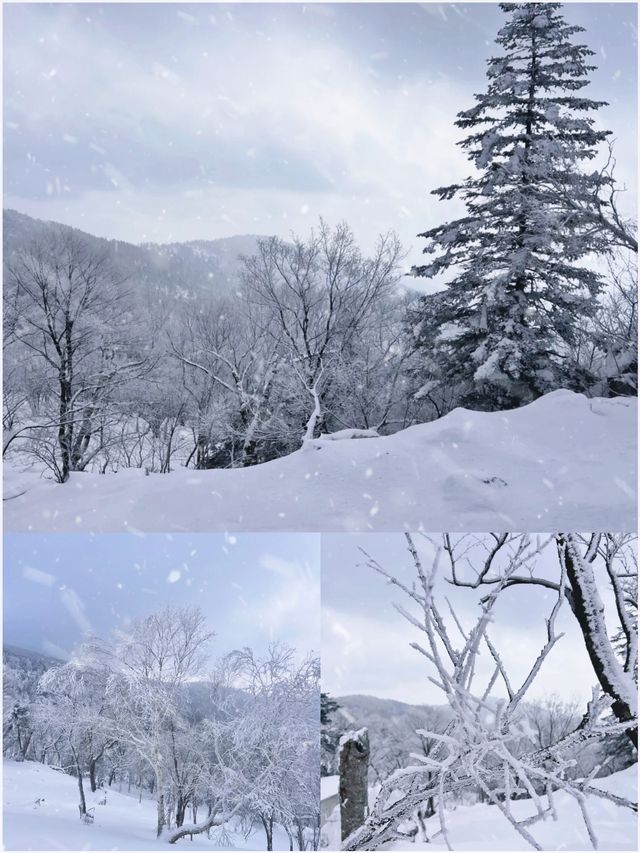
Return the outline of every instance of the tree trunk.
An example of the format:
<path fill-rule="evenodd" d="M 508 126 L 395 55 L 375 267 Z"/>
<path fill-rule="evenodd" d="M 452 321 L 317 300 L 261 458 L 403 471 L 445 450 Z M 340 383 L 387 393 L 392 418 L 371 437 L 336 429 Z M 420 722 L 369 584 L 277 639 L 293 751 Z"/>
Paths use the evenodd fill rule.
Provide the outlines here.
<path fill-rule="evenodd" d="M 260 818 L 264 827 L 267 841 L 266 851 L 273 851 L 273 815 L 269 815 L 268 818 L 261 814 Z"/>
<path fill-rule="evenodd" d="M 292 853 L 293 849 L 294 849 L 293 844 L 293 835 L 290 828 L 287 826 L 285 826 L 285 830 L 287 834 L 289 841 L 289 849 L 290 853 Z"/>
<path fill-rule="evenodd" d="M 83 469 L 82 460 L 89 446 L 92 434 L 92 425 L 91 418 L 93 414 L 93 409 L 90 405 L 83 409 L 82 421 L 77 434 L 74 440 L 71 456 L 71 470 L 75 471 Z"/>
<path fill-rule="evenodd" d="M 305 433 L 303 439 L 303 444 L 308 441 L 312 440 L 315 436 L 316 431 L 321 421 L 322 413 L 320 397 L 316 385 L 314 385 L 310 390 L 314 404 L 312 412 L 309 417 L 306 426 Z"/>
<path fill-rule="evenodd" d="M 250 467 L 257 464 L 257 444 L 255 440 L 245 441 L 243 447 L 241 461 L 241 467 Z"/>
<path fill-rule="evenodd" d="M 169 843 L 173 844 L 187 835 L 192 836 L 206 832 L 214 826 L 220 826 L 224 821 L 224 817 L 216 817 L 215 813 L 212 811 L 206 820 L 200 825 L 195 824 L 191 825 L 183 826 L 172 833 L 168 838 Z"/>
<path fill-rule="evenodd" d="M 157 839 L 161 836 L 165 827 L 165 806 L 163 785 L 163 781 L 159 773 L 156 771 L 155 777 L 157 793 Z"/>
<path fill-rule="evenodd" d="M 89 763 L 89 771 L 90 787 L 92 792 L 96 792 L 97 788 L 96 781 L 96 759 L 92 758 Z"/>
<path fill-rule="evenodd" d="M 67 482 L 72 466 L 72 452 L 74 428 L 72 406 L 74 365 L 73 350 L 73 321 L 67 313 L 65 317 L 64 332 L 64 340 L 58 344 L 60 357 L 59 378 L 60 397 L 59 401 L 60 421 L 58 435 L 61 454 L 61 463 L 60 478 L 62 483 Z"/>
<path fill-rule="evenodd" d="M 636 688 L 630 675 L 624 671 L 613 648 L 607 632 L 604 614 L 604 605 L 598 592 L 597 584 L 591 563 L 581 557 L 571 534 L 562 534 L 557 537 L 559 556 L 566 569 L 567 578 L 573 594 L 573 610 L 582 632 L 587 650 L 595 673 L 602 689 L 613 700 L 611 708 L 617 719 L 623 723 L 637 720 L 637 705 Z M 637 725 L 625 732 L 637 750 Z"/>
<path fill-rule="evenodd" d="M 79 763 L 76 763 L 76 767 L 78 786 L 80 802 L 79 805 L 80 817 L 82 818 L 87 815 L 86 801 L 84 792 L 82 776 L 82 772 Z"/>
<path fill-rule="evenodd" d="M 304 828 L 301 819 L 296 820 L 297 837 L 298 849 L 303 852 L 305 849 Z"/>
<path fill-rule="evenodd" d="M 65 378 L 65 369 L 63 365 L 60 370 L 59 383 L 60 387 L 58 441 L 61 455 L 60 480 L 63 484 L 68 480 L 69 476 L 71 461 L 72 424 L 70 421 L 69 403 L 71 396 L 71 389 Z"/>
<path fill-rule="evenodd" d="M 195 467 L 201 470 L 207 468 L 208 458 L 209 455 L 208 450 L 208 436 L 202 433 L 197 434 L 196 445 L 194 449 L 196 457 Z M 189 462 L 191 457 L 190 457 L 185 466 L 188 467 Z"/>
<path fill-rule="evenodd" d="M 357 829 L 364 824 L 368 809 L 368 785 L 369 739 L 368 732 L 366 728 L 353 732 L 344 736 L 341 740 L 339 756 L 339 784 L 341 835 L 343 841 Z"/>
<path fill-rule="evenodd" d="M 268 823 L 267 846 L 267 851 L 273 851 L 273 826 L 274 820 L 272 814 L 269 818 Z"/>
<path fill-rule="evenodd" d="M 163 794 L 158 794 L 157 801 L 157 828 L 156 835 L 158 839 L 161 836 L 165 825 L 164 798 Z"/>
<path fill-rule="evenodd" d="M 176 810 L 176 820 L 175 818 L 176 827 L 179 828 L 183 825 L 185 817 L 186 810 L 188 805 L 188 798 L 183 797 L 183 796 L 180 792 L 177 797 Z"/>
<path fill-rule="evenodd" d="M 27 753 L 33 736 L 33 732 L 29 732 L 24 738 L 22 738 L 18 729 L 18 740 L 21 758 L 23 761 L 27 759 Z"/>

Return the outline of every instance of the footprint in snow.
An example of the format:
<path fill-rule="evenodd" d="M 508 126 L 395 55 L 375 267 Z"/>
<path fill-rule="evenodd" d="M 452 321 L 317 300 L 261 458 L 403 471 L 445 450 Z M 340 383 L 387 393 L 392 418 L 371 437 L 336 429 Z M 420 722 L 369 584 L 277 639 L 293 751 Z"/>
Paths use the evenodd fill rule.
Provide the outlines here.
<path fill-rule="evenodd" d="M 485 484 L 490 485 L 502 488 L 507 486 L 509 484 L 505 480 L 496 476 L 481 480 Z"/>

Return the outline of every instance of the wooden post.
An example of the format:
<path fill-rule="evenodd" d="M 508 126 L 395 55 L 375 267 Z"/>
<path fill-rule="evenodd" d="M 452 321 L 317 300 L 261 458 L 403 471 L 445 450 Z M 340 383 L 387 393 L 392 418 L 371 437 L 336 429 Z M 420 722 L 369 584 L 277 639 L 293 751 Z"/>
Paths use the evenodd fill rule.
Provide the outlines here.
<path fill-rule="evenodd" d="M 343 842 L 351 833 L 364 824 L 368 809 L 368 783 L 369 741 L 368 730 L 364 728 L 356 732 L 349 732 L 341 737 L 339 751 L 339 787 L 341 830 L 341 838 Z"/>

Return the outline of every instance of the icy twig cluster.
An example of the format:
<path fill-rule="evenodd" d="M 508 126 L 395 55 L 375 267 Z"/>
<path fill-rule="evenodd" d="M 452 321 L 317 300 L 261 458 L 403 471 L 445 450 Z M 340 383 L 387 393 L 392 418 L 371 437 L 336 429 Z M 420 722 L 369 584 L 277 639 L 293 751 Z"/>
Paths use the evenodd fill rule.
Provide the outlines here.
<path fill-rule="evenodd" d="M 552 585 L 556 593 L 546 623 L 546 640 L 520 684 L 514 684 L 490 633 L 495 605 L 501 593 L 510 586 L 533 576 L 533 563 L 550 541 L 494 534 L 485 561 L 467 585 L 491 584 L 490 593 L 481 600 L 478 620 L 467 631 L 448 601 L 448 622 L 433 598 L 434 584 L 442 554 L 448 552 L 453 570 L 472 544 L 467 538 L 458 553 L 447 535 L 428 570 L 424 568 L 412 537 L 406 535 L 417 578 L 410 587 L 368 556 L 368 565 L 401 590 L 412 605 L 412 611 L 398 604 L 396 610 L 424 636 L 411 646 L 427 660 L 432 672 L 428 679 L 443 692 L 453 717 L 444 732 L 424 731 L 417 733 L 438 743 L 429 756 L 415 755 L 416 764 L 394 772 L 384 783 L 368 822 L 347 839 L 345 849 L 375 849 L 392 840 L 405 837 L 398 825 L 414 816 L 429 797 L 437 797 L 440 832 L 448 848 L 452 849 L 447 827 L 446 806 L 448 798 L 472 788 L 482 792 L 488 801 L 496 806 L 518 834 L 534 849 L 542 849 L 531 831 L 537 822 L 558 819 L 553 794 L 560 789 L 577 802 L 593 849 L 598 849 L 598 839 L 587 809 L 586 795 L 605 798 L 619 806 L 637 809 L 637 805 L 592 785 L 598 766 L 583 780 L 568 779 L 567 771 L 575 765 L 575 748 L 586 741 L 629 731 L 638 721 L 602 719 L 615 700 L 597 689 L 579 726 L 552 746 L 531 751 L 520 747 L 526 739 L 526 721 L 520 707 L 547 658 L 563 635 L 556 627 L 559 612 L 567 605 L 567 573 L 580 567 L 603 547 L 600 538 L 589 541 L 586 558 L 579 554 L 575 540 L 558 538 L 558 543 L 570 549 L 575 562 L 570 569 L 561 550 L 559 581 Z M 481 648 L 489 652 L 494 668 L 488 679 L 479 679 L 477 663 Z M 531 801 L 534 813 L 523 819 L 515 816 L 511 802 L 523 796 Z M 509 538 L 509 557 L 498 567 L 496 558 Z M 597 599 L 592 596 L 591 605 L 594 620 L 599 612 Z M 588 586 L 589 572 L 581 572 L 581 582 Z M 499 685 L 505 698 L 495 699 L 494 692 Z M 634 629 L 628 619 L 625 625 L 631 636 Z M 617 661 L 606 660 L 608 666 L 619 666 Z M 603 656 L 609 647 L 602 644 Z M 626 687 L 623 677 L 620 691 Z"/>

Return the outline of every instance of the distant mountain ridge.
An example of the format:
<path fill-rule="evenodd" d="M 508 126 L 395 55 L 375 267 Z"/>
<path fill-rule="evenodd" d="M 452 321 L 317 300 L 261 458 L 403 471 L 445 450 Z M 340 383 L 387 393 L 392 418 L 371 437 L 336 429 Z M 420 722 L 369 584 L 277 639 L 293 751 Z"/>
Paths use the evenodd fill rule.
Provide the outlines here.
<path fill-rule="evenodd" d="M 412 753 L 423 753 L 423 743 L 416 731 L 421 730 L 443 731 L 451 717 L 451 710 L 446 705 L 414 705 L 400 701 L 365 695 L 356 694 L 344 696 L 333 696 L 339 707 L 331 716 L 331 726 L 336 735 L 366 727 L 369 733 L 370 753 L 370 779 L 378 781 L 385 778 L 395 770 L 408 764 Z M 334 733 L 333 741 L 327 740 L 323 757 L 325 776 L 337 772 L 337 737 Z"/>
<path fill-rule="evenodd" d="M 6 643 L 3 646 L 3 668 L 5 688 L 5 701 L 8 693 L 26 703 L 33 701 L 36 695 L 39 679 L 48 670 L 68 662 L 43 653 Z M 183 685 L 182 692 L 187 701 L 186 712 L 191 720 L 200 720 L 211 714 L 213 683 L 206 680 L 189 682 Z M 239 703 L 246 701 L 246 693 L 241 689 L 230 686 L 216 686 L 215 690 L 218 700 L 229 700 Z"/>
<path fill-rule="evenodd" d="M 3 209 L 3 242 L 5 258 L 10 258 L 12 253 L 28 247 L 33 241 L 43 238 L 54 229 L 65 229 L 76 234 L 99 251 L 108 254 L 116 271 L 140 285 L 147 285 L 152 291 L 160 291 L 177 297 L 188 298 L 204 294 L 233 295 L 240 281 L 239 275 L 242 265 L 239 256 L 255 254 L 260 237 L 256 235 L 243 235 L 207 240 L 197 240 L 164 244 L 152 243 L 137 244 L 103 238 L 60 223 L 36 219 L 12 209 Z"/>
<path fill-rule="evenodd" d="M 36 661 L 48 667 L 65 662 L 63 660 L 44 653 L 39 652 L 16 645 L 3 643 L 3 656 L 7 656 L 19 658 L 27 658 L 33 661 Z"/>
<path fill-rule="evenodd" d="M 3 698 L 5 714 L 12 713 L 10 709 L 23 707 L 32 702 L 37 693 L 37 688 L 39 680 L 44 673 L 51 668 L 64 663 L 64 661 L 42 653 L 9 644 L 3 644 Z"/>
<path fill-rule="evenodd" d="M 335 697 L 337 702 L 349 706 L 390 711 L 391 710 L 400 713 L 404 713 L 410 710 L 422 710 L 426 708 L 439 707 L 425 703 L 415 704 L 409 703 L 399 700 L 383 698 L 367 694 L 349 694 L 347 695 Z"/>
<path fill-rule="evenodd" d="M 333 697 L 340 707 L 333 717 L 355 727 L 366 726 L 375 726 L 382 722 L 388 725 L 420 724 L 434 714 L 448 715 L 450 712 L 447 705 L 411 704 L 402 701 L 361 694 Z"/>

